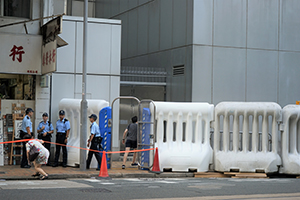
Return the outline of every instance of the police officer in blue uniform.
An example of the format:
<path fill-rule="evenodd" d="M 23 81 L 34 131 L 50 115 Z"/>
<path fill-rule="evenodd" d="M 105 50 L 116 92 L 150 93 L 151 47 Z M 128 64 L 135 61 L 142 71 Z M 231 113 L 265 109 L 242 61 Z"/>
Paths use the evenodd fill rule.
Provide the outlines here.
<path fill-rule="evenodd" d="M 70 131 L 70 122 L 66 119 L 65 118 L 65 112 L 64 110 L 60 110 L 59 113 L 59 118 L 60 118 L 56 123 L 56 143 L 65 145 L 67 144 Z M 54 162 L 53 167 L 57 167 L 58 165 L 58 161 L 60 153 L 60 149 L 62 146 L 63 156 L 63 167 L 66 167 L 67 165 L 67 151 L 66 146 L 56 145 L 56 149 L 55 158 Z"/>
<path fill-rule="evenodd" d="M 89 137 L 87 147 L 91 146 L 90 147 L 91 150 L 99 150 L 102 139 L 99 128 L 98 124 L 96 123 L 97 117 L 95 114 L 91 114 L 93 115 L 89 116 L 90 121 L 92 124 L 90 128 L 91 132 L 90 139 Z M 94 154 L 97 160 L 98 164 L 98 166 L 101 166 L 101 157 L 99 152 L 91 151 L 88 152 L 88 157 L 86 162 L 86 168 L 89 169 L 90 165 L 93 155 Z M 96 170 L 100 170 L 98 167 Z"/>
<path fill-rule="evenodd" d="M 22 140 L 26 135 L 29 135 L 31 137 L 33 136 L 32 129 L 32 123 L 30 119 L 32 117 L 33 113 L 34 112 L 32 108 L 27 108 L 25 112 L 26 114 L 24 118 L 23 119 L 22 123 L 22 127 L 20 131 L 20 136 Z M 31 167 L 28 162 L 27 155 L 26 146 L 26 142 L 23 142 L 22 154 L 21 167 L 22 168 L 29 168 Z"/>
<path fill-rule="evenodd" d="M 40 139 L 44 141 L 48 141 L 43 144 L 45 147 L 49 152 L 50 153 L 50 149 L 51 144 L 47 142 L 51 142 L 52 132 L 53 134 L 54 130 L 52 123 L 49 121 L 48 120 L 48 112 L 47 114 L 46 112 L 42 114 L 43 119 L 44 120 L 40 122 L 37 129 L 38 137 L 38 139 Z M 48 160 L 47 165 L 48 166 L 50 166 L 50 158 L 51 154 L 50 154 Z"/>

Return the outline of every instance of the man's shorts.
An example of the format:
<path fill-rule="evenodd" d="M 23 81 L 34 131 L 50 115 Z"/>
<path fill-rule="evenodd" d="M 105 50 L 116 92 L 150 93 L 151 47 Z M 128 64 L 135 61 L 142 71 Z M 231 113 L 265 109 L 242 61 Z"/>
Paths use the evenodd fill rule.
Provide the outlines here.
<path fill-rule="evenodd" d="M 127 140 L 125 144 L 126 147 L 129 147 L 134 149 L 137 148 L 137 141 Z"/>

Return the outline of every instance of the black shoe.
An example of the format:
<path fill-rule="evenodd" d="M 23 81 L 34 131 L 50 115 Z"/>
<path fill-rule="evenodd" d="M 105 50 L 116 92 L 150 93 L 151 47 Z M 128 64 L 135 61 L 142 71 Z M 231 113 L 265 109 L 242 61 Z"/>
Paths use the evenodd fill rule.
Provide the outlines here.
<path fill-rule="evenodd" d="M 125 169 L 125 165 L 122 165 L 122 169 Z"/>
<path fill-rule="evenodd" d="M 21 168 L 31 168 L 31 166 L 29 165 L 24 165 L 26 166 L 21 166 Z"/>
<path fill-rule="evenodd" d="M 51 164 L 47 163 L 46 166 L 51 166 Z"/>
<path fill-rule="evenodd" d="M 131 163 L 131 166 L 138 166 L 138 163 Z"/>
<path fill-rule="evenodd" d="M 65 164 L 63 164 L 62 167 L 65 168 L 68 166 Z"/>
<path fill-rule="evenodd" d="M 44 176 L 43 176 L 39 179 L 42 180 L 48 179 L 48 175 Z"/>
<path fill-rule="evenodd" d="M 100 171 L 100 168 L 96 168 L 96 171 Z"/>
<path fill-rule="evenodd" d="M 52 167 L 58 167 L 58 164 L 53 164 Z"/>
<path fill-rule="evenodd" d="M 39 172 L 35 172 L 37 173 L 31 175 L 34 177 L 40 176 L 40 173 Z"/>

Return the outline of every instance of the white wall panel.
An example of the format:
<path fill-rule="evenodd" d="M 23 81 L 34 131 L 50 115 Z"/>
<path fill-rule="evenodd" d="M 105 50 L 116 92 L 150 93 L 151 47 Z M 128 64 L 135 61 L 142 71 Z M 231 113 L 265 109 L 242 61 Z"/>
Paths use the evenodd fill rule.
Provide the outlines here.
<path fill-rule="evenodd" d="M 87 80 L 86 84 L 87 88 L 86 94 L 89 99 L 102 99 L 108 101 L 110 100 L 110 80 L 109 76 L 89 75 L 87 75 Z M 76 98 L 82 98 L 82 75 L 76 75 L 75 78 L 75 90 Z"/>
<path fill-rule="evenodd" d="M 300 19 L 300 11 L 299 13 L 300 7 L 300 1 L 298 0 L 281 0 L 281 5 L 280 34 L 280 50 L 300 51 Z"/>
<path fill-rule="evenodd" d="M 112 34 L 111 29 L 111 25 L 106 24 L 102 24 L 90 23 L 88 26 L 88 34 L 87 55 L 87 73 L 104 74 L 109 74 L 110 72 L 110 67 L 111 55 L 111 38 Z"/>
<path fill-rule="evenodd" d="M 300 53 L 288 52 L 280 52 L 279 55 L 279 75 L 280 73 L 279 80 L 279 103 L 281 106 L 285 106 L 289 104 L 295 104 L 295 102 L 300 100 L 299 78 L 300 73 L 300 69 L 299 65 L 300 61 Z"/>
<path fill-rule="evenodd" d="M 247 92 L 246 97 L 247 97 L 246 101 L 258 101 L 273 102 L 277 102 L 277 90 L 278 68 L 278 54 L 276 51 L 254 50 L 248 50 L 247 53 Z"/>
<path fill-rule="evenodd" d="M 213 94 L 213 104 L 217 104 L 221 101 L 245 101 L 245 70 L 246 62 L 245 64 L 246 56 L 246 50 L 242 49 L 230 48 L 222 48 L 214 47 L 213 52 L 213 89 L 214 87 Z"/>
<path fill-rule="evenodd" d="M 53 123 L 56 122 L 59 116 L 58 114 L 59 110 L 58 106 L 61 99 L 64 98 L 74 98 L 74 75 L 72 74 L 54 74 L 56 73 L 52 74 L 52 96 L 51 106 L 52 104 L 51 110 L 52 114 L 51 115 L 51 120 Z"/>
<path fill-rule="evenodd" d="M 110 59 L 111 53 L 111 25 L 91 23 L 88 26 L 88 30 L 87 53 L 87 73 L 105 74 L 109 74 L 109 69 L 110 63 L 111 57 Z M 77 22 L 77 26 L 76 55 L 76 73 L 82 73 L 83 57 L 83 22 Z M 100 48 L 104 46 L 106 48 Z"/>
<path fill-rule="evenodd" d="M 247 42 L 247 46 L 251 48 L 276 49 L 278 49 L 278 17 L 279 3 L 278 5 L 279 0 L 252 0 L 248 2 L 248 27 Z"/>
<path fill-rule="evenodd" d="M 246 47 L 246 0 L 215 0 L 214 3 L 214 45 L 227 46 L 242 47 Z"/>
<path fill-rule="evenodd" d="M 120 65 L 121 59 L 120 61 L 121 55 L 121 26 L 117 25 L 112 25 L 114 26 L 111 26 L 111 53 L 110 57 L 111 59 L 110 61 L 111 65 L 110 70 L 110 74 L 117 75 L 115 74 L 119 75 L 120 73 Z"/>
<path fill-rule="evenodd" d="M 196 44 L 203 44 L 212 45 L 212 27 L 213 5 L 213 1 L 209 0 L 194 0 L 194 10 L 193 15 L 194 13 L 193 26 L 193 43 Z"/>
<path fill-rule="evenodd" d="M 195 102 L 212 102 L 211 97 L 212 87 L 211 89 L 212 71 L 212 47 L 203 46 L 199 46 L 193 45 L 193 49 L 192 78 L 192 101 Z"/>
<path fill-rule="evenodd" d="M 68 42 L 68 45 L 57 49 L 57 72 L 68 72 L 73 73 L 74 71 L 75 61 L 76 37 L 75 39 L 76 33 L 76 23 L 68 21 L 63 21 L 63 31 L 61 35 L 59 36 Z"/>
<path fill-rule="evenodd" d="M 90 93 L 93 100 L 94 99 L 102 99 L 108 101 L 110 100 L 110 80 L 109 76 L 100 76 L 88 75 L 87 78 L 87 93 Z"/>
<path fill-rule="evenodd" d="M 76 67 L 75 69 L 76 73 L 82 73 L 83 63 L 83 24 L 80 22 L 75 22 L 76 24 L 76 53 L 75 57 L 76 61 Z"/>

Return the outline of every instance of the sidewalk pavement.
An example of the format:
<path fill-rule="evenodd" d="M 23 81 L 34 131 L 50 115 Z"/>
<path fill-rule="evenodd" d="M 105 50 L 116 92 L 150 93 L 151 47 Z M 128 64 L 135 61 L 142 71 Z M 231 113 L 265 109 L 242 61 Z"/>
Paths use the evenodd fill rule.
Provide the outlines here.
<path fill-rule="evenodd" d="M 158 174 L 150 172 L 147 170 L 141 170 L 136 167 L 131 167 L 129 161 L 126 165 L 126 169 L 121 168 L 122 162 L 112 162 L 112 168 L 107 170 L 110 178 L 177 178 L 194 177 L 194 173 L 191 172 L 183 173 L 165 172 Z M 96 171 L 96 169 L 91 169 L 82 171 L 78 168 L 68 167 L 64 168 L 61 166 L 57 167 L 47 166 L 42 166 L 45 172 L 49 174 L 49 179 L 57 179 L 80 178 L 84 178 L 99 177 L 99 171 Z M 8 165 L 4 166 L 0 166 L 0 179 L 9 180 L 33 180 L 38 179 L 31 176 L 35 171 L 33 166 L 28 169 L 20 168 L 20 165 Z"/>

